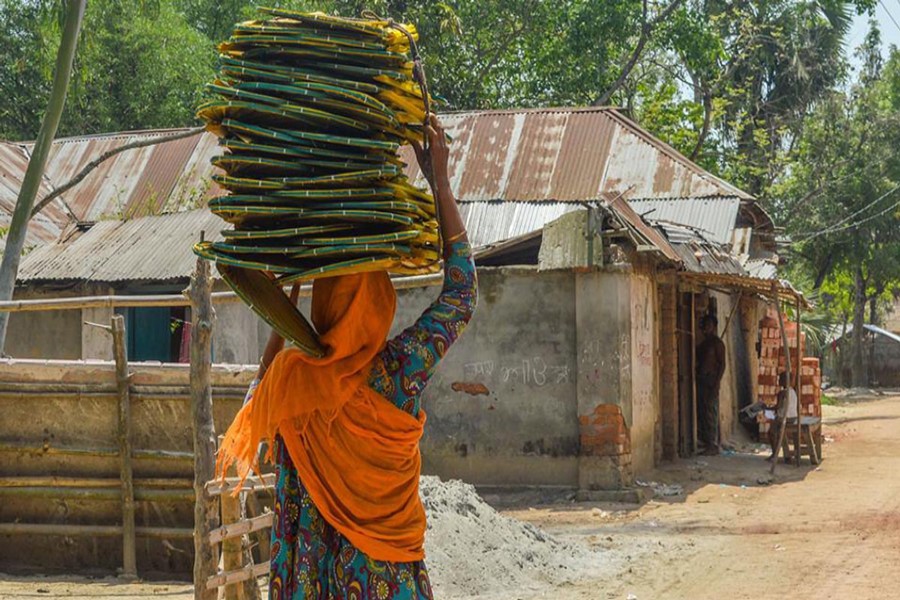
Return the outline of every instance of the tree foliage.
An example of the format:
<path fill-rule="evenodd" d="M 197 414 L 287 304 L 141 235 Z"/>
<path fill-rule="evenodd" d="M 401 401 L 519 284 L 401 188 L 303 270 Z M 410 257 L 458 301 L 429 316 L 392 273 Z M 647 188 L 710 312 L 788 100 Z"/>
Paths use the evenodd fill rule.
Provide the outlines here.
<path fill-rule="evenodd" d="M 813 275 L 812 288 L 822 288 L 825 305 L 845 320 L 852 319 L 854 336 L 852 365 L 854 384 L 862 383 L 862 324 L 878 321 L 879 307 L 900 282 L 900 161 L 895 150 L 900 144 L 900 117 L 896 84 L 900 73 L 900 54 L 894 49 L 886 65 L 882 62 L 879 32 L 874 27 L 860 50 L 861 69 L 857 81 L 846 90 L 834 89 L 807 115 L 803 132 L 788 158 L 792 166 L 790 175 L 775 189 L 779 197 L 775 205 L 778 214 L 794 236 L 797 267 Z"/>
<path fill-rule="evenodd" d="M 900 257 L 896 213 L 885 209 L 900 197 L 900 171 L 892 150 L 900 140 L 900 60 L 896 53 L 883 65 L 877 30 L 866 39 L 859 57 L 863 67 L 854 81 L 846 44 L 852 17 L 872 10 L 878 0 L 760 0 L 753 2 L 706 0 L 342 0 L 90 0 L 68 103 L 60 130 L 61 135 L 193 125 L 195 109 L 215 71 L 215 43 L 227 37 L 235 21 L 253 18 L 258 4 L 354 16 L 365 10 L 416 24 L 432 89 L 452 110 L 587 105 L 603 100 L 621 107 L 646 128 L 710 170 L 755 195 L 796 240 L 794 270 L 814 288 L 827 290 L 847 280 L 858 294 L 850 299 L 855 319 L 895 284 Z M 0 138 L 19 140 L 35 137 L 52 78 L 52 66 L 63 20 L 59 0 L 0 0 Z"/>
<path fill-rule="evenodd" d="M 162 0 L 155 2 L 143 0 L 93 0 L 88 4 L 67 105 L 59 131 L 60 136 L 126 130 L 180 126 L 194 123 L 194 109 L 214 71 L 215 51 L 212 42 L 189 22 L 175 3 Z M 53 1 L 0 0 L 0 25 L 5 33 L 0 40 L 0 90 L 8 100 L 0 110 L 0 138 L 18 140 L 35 138 L 52 79 L 52 61 L 60 36 L 61 8 Z"/>

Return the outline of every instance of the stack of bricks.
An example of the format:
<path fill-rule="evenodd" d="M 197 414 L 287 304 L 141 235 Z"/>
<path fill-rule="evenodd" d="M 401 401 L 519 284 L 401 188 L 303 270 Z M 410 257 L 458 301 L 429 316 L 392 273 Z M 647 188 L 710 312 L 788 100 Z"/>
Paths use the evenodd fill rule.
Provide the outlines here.
<path fill-rule="evenodd" d="M 760 332 L 761 340 L 757 390 L 758 400 L 764 402 L 768 408 L 773 410 L 777 407 L 779 389 L 779 377 L 785 371 L 788 359 L 790 362 L 793 380 L 800 371 L 800 365 L 797 349 L 797 324 L 784 318 L 785 333 L 788 339 L 787 353 L 784 347 L 782 334 L 777 314 L 771 309 L 760 323 Z M 760 434 L 764 435 L 769 429 L 769 423 L 760 415 L 759 428 Z M 800 340 L 800 354 L 805 353 L 806 337 L 801 331 Z"/>
<path fill-rule="evenodd" d="M 760 324 L 761 343 L 758 376 L 758 400 L 764 402 L 766 406 L 773 409 L 777 404 L 779 362 L 782 346 L 782 340 L 778 320 L 770 315 L 767 315 Z M 768 430 L 769 424 L 761 419 L 759 423 L 760 435 L 765 434 Z"/>
<path fill-rule="evenodd" d="M 818 358 L 808 358 L 803 358 L 800 374 L 801 375 L 800 386 L 800 414 L 818 417 L 822 417 L 821 400 L 821 376 L 820 363 Z"/>

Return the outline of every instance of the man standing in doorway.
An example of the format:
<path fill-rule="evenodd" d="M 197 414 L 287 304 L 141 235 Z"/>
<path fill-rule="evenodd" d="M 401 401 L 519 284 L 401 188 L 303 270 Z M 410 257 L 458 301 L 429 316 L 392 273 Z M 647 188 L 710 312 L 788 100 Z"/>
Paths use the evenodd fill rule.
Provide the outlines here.
<path fill-rule="evenodd" d="M 717 335 L 718 321 L 714 315 L 706 315 L 701 321 L 701 331 L 705 338 L 696 349 L 697 363 L 697 403 L 698 437 L 705 445 L 704 455 L 717 455 L 719 451 L 719 393 L 721 380 L 725 369 L 725 345 Z"/>

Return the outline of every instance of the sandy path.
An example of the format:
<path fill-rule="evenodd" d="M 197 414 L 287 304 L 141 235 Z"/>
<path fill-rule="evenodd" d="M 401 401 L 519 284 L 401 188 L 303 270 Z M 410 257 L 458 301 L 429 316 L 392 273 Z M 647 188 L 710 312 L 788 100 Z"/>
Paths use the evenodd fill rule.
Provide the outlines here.
<path fill-rule="evenodd" d="M 900 598 L 900 587 L 895 576 L 900 559 L 900 396 L 847 406 L 826 407 L 826 435 L 836 440 L 825 447 L 826 460 L 820 468 L 779 466 L 774 483 L 767 487 L 756 485 L 756 478 L 767 473 L 760 457 L 722 457 L 710 460 L 708 466 L 697 468 L 695 460 L 658 472 L 660 479 L 686 483 L 687 496 L 672 502 L 651 502 L 637 511 L 618 513 L 606 506 L 609 515 L 579 507 L 572 512 L 558 509 L 520 512 L 515 515 L 543 526 L 554 533 L 586 537 L 588 542 L 606 542 L 617 553 L 637 550 L 626 572 L 580 585 L 564 597 L 593 598 L 683 599 L 869 599 Z M 703 481 L 693 482 L 690 475 L 702 473 Z M 661 551 L 648 551 L 656 541 Z"/>
<path fill-rule="evenodd" d="M 835 441 L 825 445 L 825 461 L 820 468 L 779 466 L 775 482 L 763 487 L 756 480 L 768 472 L 761 456 L 744 455 L 685 461 L 660 470 L 653 479 L 682 484 L 687 492 L 678 497 L 650 502 L 637 509 L 623 505 L 563 504 L 506 511 L 510 515 L 540 526 L 558 537 L 600 548 L 610 557 L 581 583 L 503 594 L 504 598 L 587 598 L 688 599 L 869 599 L 900 598 L 900 583 L 894 581 L 900 559 L 900 396 L 826 409 L 826 435 Z M 193 596 L 185 584 L 120 584 L 113 579 L 96 581 L 0 576 L 0 598 L 95 598 L 124 599 L 154 597 L 184 600 Z"/>

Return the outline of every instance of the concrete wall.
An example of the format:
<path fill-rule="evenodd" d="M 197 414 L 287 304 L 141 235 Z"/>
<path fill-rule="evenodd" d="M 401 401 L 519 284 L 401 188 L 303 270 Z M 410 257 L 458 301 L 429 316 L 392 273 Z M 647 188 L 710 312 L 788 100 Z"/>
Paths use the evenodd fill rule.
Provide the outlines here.
<path fill-rule="evenodd" d="M 67 310 L 11 313 L 5 348 L 6 354 L 19 358 L 74 360 L 84 358 L 111 359 L 109 334 L 97 328 L 83 325 L 84 321 L 109 324 L 111 313 L 110 309 L 93 309 L 85 310 Z M 111 288 L 99 285 L 90 285 L 57 290 L 48 288 L 35 289 L 29 288 L 17 288 L 14 296 L 15 300 L 25 299 L 58 298 L 86 295 L 103 295 L 111 293 Z"/>
<path fill-rule="evenodd" d="M 6 352 L 11 356 L 18 358 L 69 360 L 95 359 L 112 360 L 112 349 L 109 334 L 102 329 L 84 324 L 90 322 L 108 325 L 115 310 L 108 308 L 88 308 L 86 309 L 13 313 L 10 320 Z M 217 322 L 213 342 L 214 361 L 227 364 L 257 364 L 271 330 L 241 301 L 215 304 Z M 124 292 L 105 285 L 82 285 L 66 290 L 51 290 L 23 288 L 17 289 L 16 299 L 58 298 L 76 296 L 90 296 L 129 293 L 178 293 L 179 286 L 170 286 L 164 291 L 144 291 L 139 287 Z M 228 289 L 224 283 L 216 281 L 215 291 L 224 291 Z"/>
<path fill-rule="evenodd" d="M 5 352 L 9 355 L 21 358 L 78 359 L 82 354 L 82 327 L 80 310 L 26 312 L 10 314 Z"/>
<path fill-rule="evenodd" d="M 216 362 L 232 364 L 257 364 L 263 352 L 269 333 L 269 329 L 253 311 L 242 302 L 231 302 L 215 304 L 216 320 L 213 337 L 213 355 Z"/>
<path fill-rule="evenodd" d="M 491 485 L 578 485 L 578 423 L 574 400 L 576 391 L 574 275 L 570 272 L 538 273 L 532 269 L 479 269 L 479 304 L 475 316 L 460 339 L 442 361 L 422 400 L 429 418 L 422 444 L 424 472 L 463 479 L 471 483 Z M 412 323 L 439 294 L 438 287 L 401 291 L 393 335 Z"/>
<path fill-rule="evenodd" d="M 551 485 L 613 489 L 633 483 L 632 459 L 638 472 L 650 470 L 659 454 L 658 339 L 656 288 L 650 275 L 635 275 L 629 268 L 538 270 L 508 267 L 479 269 L 480 305 L 468 329 L 441 363 L 423 399 L 429 419 L 422 445 L 425 472 L 484 485 Z M 256 364 L 270 332 L 257 316 L 241 303 L 218 304 L 214 332 L 214 357 L 217 362 Z M 108 322 L 108 311 L 72 311 L 61 314 L 74 346 L 84 347 L 96 359 L 108 356 L 109 341 L 79 327 L 82 319 Z M 400 291 L 393 334 L 410 325 L 438 295 L 439 287 Z M 309 315 L 309 299 L 302 300 L 301 311 Z M 45 313 L 35 313 L 34 318 L 51 318 Z M 583 457 L 584 446 L 595 449 Z"/>

